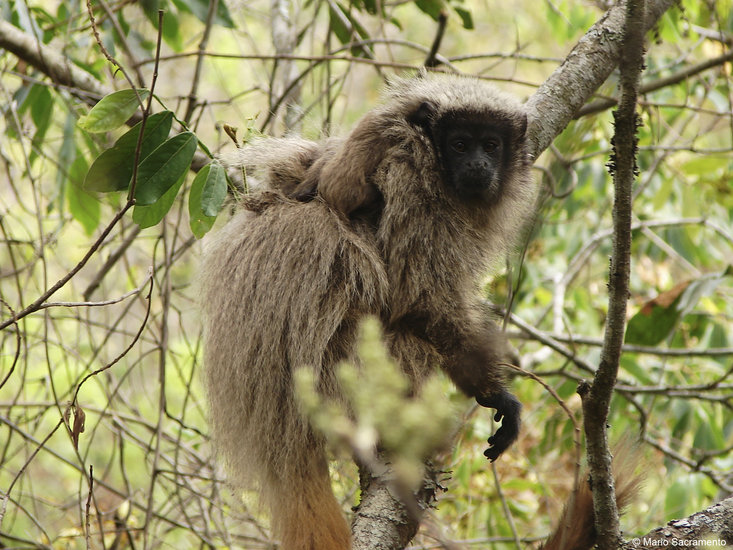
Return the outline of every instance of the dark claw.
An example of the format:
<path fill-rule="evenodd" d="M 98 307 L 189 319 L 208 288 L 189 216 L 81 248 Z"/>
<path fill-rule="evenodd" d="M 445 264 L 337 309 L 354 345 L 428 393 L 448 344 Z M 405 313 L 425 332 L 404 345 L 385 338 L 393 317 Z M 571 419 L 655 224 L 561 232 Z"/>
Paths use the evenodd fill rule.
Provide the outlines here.
<path fill-rule="evenodd" d="M 502 425 L 499 428 L 487 441 L 490 446 L 483 454 L 492 462 L 496 460 L 518 437 L 520 426 L 520 420 L 521 404 L 516 397 L 505 391 L 475 398 L 482 407 L 493 408 L 497 411 L 494 417 L 495 422 L 502 421 Z"/>

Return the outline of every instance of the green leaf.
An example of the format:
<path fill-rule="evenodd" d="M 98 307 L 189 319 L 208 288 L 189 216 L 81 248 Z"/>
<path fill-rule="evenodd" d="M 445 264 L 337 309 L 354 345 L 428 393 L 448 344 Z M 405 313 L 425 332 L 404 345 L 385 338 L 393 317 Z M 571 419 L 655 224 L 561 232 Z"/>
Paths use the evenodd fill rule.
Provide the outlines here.
<path fill-rule="evenodd" d="M 78 122 L 79 126 L 90 133 L 100 133 L 116 129 L 124 124 L 137 110 L 140 106 L 140 102 L 147 99 L 150 92 L 146 89 L 140 89 L 136 92 L 131 88 L 114 92 L 104 97 L 91 109 L 87 115 L 81 117 Z"/>
<path fill-rule="evenodd" d="M 36 128 L 36 131 L 33 136 L 30 158 L 32 164 L 38 155 L 37 151 L 43 151 L 45 147 L 43 142 L 46 134 L 51 124 L 52 119 L 54 99 L 49 89 L 45 86 L 36 85 L 28 96 L 27 100 L 30 104 L 31 117 Z"/>
<path fill-rule="evenodd" d="M 652 385 L 654 382 L 654 378 L 650 376 L 650 372 L 646 364 L 641 363 L 638 359 L 638 356 L 634 354 L 622 354 L 620 361 L 620 366 L 638 382 L 642 385 Z"/>
<path fill-rule="evenodd" d="M 155 21 L 157 17 L 157 12 L 161 8 L 159 0 L 140 0 L 140 4 L 145 14 L 151 21 Z"/>
<path fill-rule="evenodd" d="M 461 19 L 463 27 L 468 30 L 474 30 L 474 25 L 472 15 L 469 11 L 463 8 L 457 6 L 453 6 L 455 11 Z"/>
<path fill-rule="evenodd" d="M 639 312 L 630 319 L 626 331 L 625 342 L 631 344 L 654 346 L 663 341 L 672 331 L 681 317 L 693 309 L 703 296 L 711 295 L 726 275 L 725 272 L 705 275 L 698 279 L 681 283 L 669 290 L 662 293 L 642 306 Z"/>
<path fill-rule="evenodd" d="M 163 24 L 162 35 L 166 44 L 171 47 L 174 51 L 179 52 L 183 50 L 183 38 L 180 30 L 179 17 L 175 14 L 171 13 L 170 9 L 163 18 Z"/>
<path fill-rule="evenodd" d="M 215 218 L 205 214 L 201 203 L 203 189 L 211 171 L 212 163 L 203 168 L 197 175 L 192 184 L 189 196 L 189 225 L 194 236 L 199 239 L 203 237 L 211 228 L 215 222 Z"/>
<path fill-rule="evenodd" d="M 344 5 L 340 3 L 329 4 L 329 12 L 331 28 L 338 39 L 342 44 L 347 44 L 356 39 L 369 39 L 369 33 Z M 352 55 L 359 56 L 365 56 L 368 52 L 362 47 L 353 47 L 351 50 Z"/>
<path fill-rule="evenodd" d="M 201 199 L 202 210 L 205 215 L 214 217 L 218 214 L 222 207 L 226 198 L 227 187 L 226 174 L 225 170 L 222 165 L 216 162 L 211 163 L 211 170 L 204 184 Z"/>
<path fill-rule="evenodd" d="M 342 44 L 350 42 L 351 38 L 351 30 L 348 24 L 348 19 L 344 13 L 343 14 L 338 6 L 330 5 L 329 8 L 329 19 L 331 28 L 336 35 L 336 36 Z"/>
<path fill-rule="evenodd" d="M 374 15 L 378 14 L 379 8 L 384 9 L 383 3 L 381 2 L 378 4 L 376 0 L 364 0 L 363 4 L 365 9 L 369 14 Z"/>
<path fill-rule="evenodd" d="M 725 273 L 721 274 L 708 274 L 698 279 L 691 282 L 687 287 L 680 298 L 679 309 L 685 313 L 690 312 L 697 304 L 702 297 L 712 295 L 718 286 L 726 275 Z"/>
<path fill-rule="evenodd" d="M 78 150 L 74 138 L 76 117 L 71 113 L 68 113 L 65 121 L 62 140 L 58 155 L 59 169 L 56 174 L 57 196 L 57 207 L 61 213 L 65 204 L 65 193 L 69 177 L 69 171 L 78 156 L 84 156 Z M 49 204 L 49 209 L 53 206 Z"/>
<path fill-rule="evenodd" d="M 630 319 L 626 329 L 625 342 L 629 344 L 655 346 L 664 340 L 670 333 L 675 326 L 680 316 L 680 312 L 678 306 L 681 294 L 689 283 L 685 282 L 678 285 L 668 291 L 662 293 L 642 306 L 639 312 Z"/>
<path fill-rule="evenodd" d="M 26 101 L 30 106 L 31 117 L 37 129 L 47 126 L 53 110 L 53 97 L 47 86 L 38 85 L 34 85 L 27 97 Z"/>
<path fill-rule="evenodd" d="M 79 156 L 72 167 L 71 184 L 67 186 L 66 193 L 68 208 L 73 218 L 81 224 L 87 235 L 91 235 L 98 226 L 101 218 L 101 212 L 100 203 L 98 199 L 81 188 L 73 175 L 73 171 L 79 173 L 79 177 L 83 177 L 86 167 L 83 157 Z"/>
<path fill-rule="evenodd" d="M 184 181 L 187 174 L 184 172 L 178 180 L 154 203 L 150 205 L 144 205 L 136 204 L 133 210 L 133 221 L 143 228 L 151 227 L 158 224 L 165 216 L 170 209 Z"/>
<path fill-rule="evenodd" d="M 113 192 L 127 189 L 133 174 L 135 152 L 142 123 L 141 121 L 119 138 L 113 147 L 102 152 L 92 164 L 82 186 L 86 191 L 105 192 Z M 144 160 L 152 151 L 164 142 L 170 132 L 173 116 L 172 111 L 164 111 L 150 116 L 146 122 L 144 135 L 141 146 L 140 161 Z"/>
<path fill-rule="evenodd" d="M 436 21 L 438 20 L 442 11 L 444 7 L 444 0 L 416 0 L 415 4 L 420 10 L 428 15 Z"/>
<path fill-rule="evenodd" d="M 186 172 L 190 166 L 197 146 L 196 136 L 190 132 L 184 132 L 169 139 L 158 147 L 140 163 L 138 170 L 137 184 L 135 192 L 136 203 L 140 205 L 151 205 L 160 199 Z"/>
<path fill-rule="evenodd" d="M 706 409 L 701 408 L 694 411 L 694 414 L 698 422 L 693 441 L 694 448 L 705 451 L 712 451 L 726 447 L 726 443 L 724 438 L 714 416 Z"/>
<path fill-rule="evenodd" d="M 140 3 L 144 13 L 150 23 L 157 32 L 159 24 L 158 12 L 161 10 L 165 13 L 162 22 L 162 37 L 166 44 L 176 51 L 180 51 L 183 47 L 183 38 L 180 29 L 179 21 L 180 17 L 180 11 L 175 2 L 172 3 L 167 0 L 141 0 Z"/>
<path fill-rule="evenodd" d="M 725 156 L 702 155 L 682 163 L 681 170 L 686 174 L 701 176 L 707 176 L 715 172 L 724 170 L 729 166 L 730 158 Z"/>
<path fill-rule="evenodd" d="M 201 21 L 205 23 L 208 17 L 209 1 L 205 0 L 173 0 L 177 7 L 183 11 L 188 11 Z M 214 23 L 227 28 L 234 28 L 235 25 L 232 19 L 226 3 L 220 0 L 217 5 L 217 11 L 214 18 Z"/>
<path fill-rule="evenodd" d="M 227 182 L 225 170 L 218 162 L 214 161 L 202 169 L 197 175 L 192 184 L 189 196 L 189 221 L 191 230 L 196 238 L 201 238 L 210 230 L 213 225 L 226 197 Z"/>

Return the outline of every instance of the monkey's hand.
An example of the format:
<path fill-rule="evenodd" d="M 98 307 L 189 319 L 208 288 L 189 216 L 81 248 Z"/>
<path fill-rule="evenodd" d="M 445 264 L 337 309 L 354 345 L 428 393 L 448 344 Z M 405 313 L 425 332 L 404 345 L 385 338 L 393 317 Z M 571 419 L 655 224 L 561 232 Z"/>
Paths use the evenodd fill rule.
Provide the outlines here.
<path fill-rule="evenodd" d="M 503 389 L 501 392 L 483 396 L 475 397 L 478 404 L 484 407 L 497 409 L 493 420 L 498 421 L 502 420 L 502 424 L 492 437 L 487 438 L 490 446 L 483 454 L 492 462 L 496 460 L 516 439 L 519 433 L 521 404 L 515 396 Z"/>

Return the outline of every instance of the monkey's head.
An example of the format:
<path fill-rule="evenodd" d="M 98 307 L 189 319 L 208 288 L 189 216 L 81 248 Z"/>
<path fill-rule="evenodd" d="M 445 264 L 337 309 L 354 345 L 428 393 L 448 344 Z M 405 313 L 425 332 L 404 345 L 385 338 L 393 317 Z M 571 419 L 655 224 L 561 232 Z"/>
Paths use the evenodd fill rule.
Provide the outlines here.
<path fill-rule="evenodd" d="M 514 235 L 532 201 L 526 138 L 527 117 L 523 106 L 518 100 L 475 78 L 444 74 L 423 74 L 417 77 L 394 79 L 387 88 L 383 105 L 366 114 L 346 138 L 334 140 L 308 171 L 294 198 L 309 200 L 317 195 L 335 210 L 352 219 L 382 211 L 384 205 L 391 205 L 392 211 L 414 204 L 432 204 L 432 209 L 458 209 L 472 213 L 492 227 L 497 250 Z"/>
<path fill-rule="evenodd" d="M 446 86 L 441 77 L 433 76 L 412 85 L 413 106 L 405 106 L 408 113 L 406 120 L 427 137 L 432 148 L 446 188 L 464 202 L 478 201 L 483 204 L 493 204 L 501 197 L 507 183 L 511 183 L 514 176 L 526 166 L 526 140 L 527 118 L 520 104 L 515 100 L 471 78 L 450 77 L 450 85 Z M 443 83 L 442 93 L 436 93 L 435 85 Z"/>

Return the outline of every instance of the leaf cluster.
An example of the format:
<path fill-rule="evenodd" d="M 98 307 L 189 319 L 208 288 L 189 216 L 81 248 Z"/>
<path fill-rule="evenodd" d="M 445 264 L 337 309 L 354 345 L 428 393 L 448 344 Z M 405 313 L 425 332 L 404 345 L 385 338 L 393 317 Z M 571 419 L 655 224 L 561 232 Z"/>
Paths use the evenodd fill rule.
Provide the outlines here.
<path fill-rule="evenodd" d="M 406 376 L 386 351 L 380 322 L 374 318 L 368 318 L 361 322 L 357 363 L 342 363 L 337 370 L 337 378 L 343 398 L 338 400 L 325 398 L 318 391 L 319 383 L 312 369 L 305 367 L 296 371 L 296 394 L 306 414 L 333 445 L 346 449 L 372 467 L 381 460 L 378 451 L 382 451 L 399 479 L 408 486 L 416 488 L 422 479 L 425 459 L 433 456 L 450 441 L 455 431 L 457 412 L 454 406 L 446 396 L 444 382 L 438 377 L 433 377 L 422 384 L 418 391 L 414 392 Z"/>

